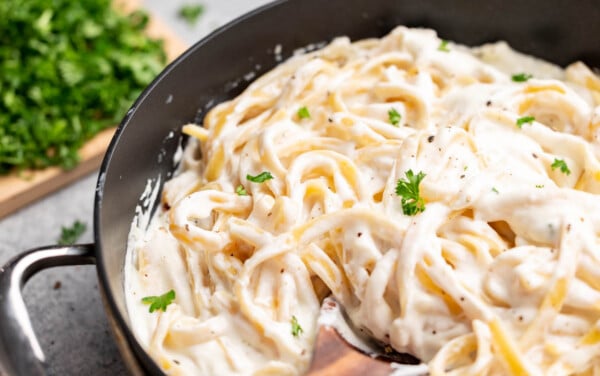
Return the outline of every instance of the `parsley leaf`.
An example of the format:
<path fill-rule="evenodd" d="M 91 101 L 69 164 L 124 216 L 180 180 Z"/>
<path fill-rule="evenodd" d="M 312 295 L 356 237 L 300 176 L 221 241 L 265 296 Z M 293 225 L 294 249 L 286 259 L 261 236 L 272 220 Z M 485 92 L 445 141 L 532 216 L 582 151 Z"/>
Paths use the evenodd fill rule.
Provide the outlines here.
<path fill-rule="evenodd" d="M 556 168 L 560 168 L 560 171 L 565 174 L 569 176 L 571 172 L 568 166 L 564 160 L 555 158 L 552 164 L 551 165 L 552 170 L 555 170 Z"/>
<path fill-rule="evenodd" d="M 274 178 L 270 172 L 268 171 L 264 171 L 259 174 L 255 176 L 249 175 L 248 173 L 246 177 L 249 181 L 257 183 L 262 183 L 268 180 L 270 180 Z"/>
<path fill-rule="evenodd" d="M 203 14 L 204 10 L 203 5 L 199 4 L 187 4 L 189 5 L 184 5 L 180 8 L 178 13 L 179 17 L 183 19 L 190 25 L 194 25 L 198 21 L 199 17 Z"/>
<path fill-rule="evenodd" d="M 247 194 L 247 192 L 243 186 L 244 185 L 238 185 L 236 188 L 235 192 L 239 195 L 242 196 L 246 196 Z"/>
<path fill-rule="evenodd" d="M 304 106 L 299 109 L 298 108 L 297 114 L 300 119 L 307 119 L 311 117 L 310 114 L 310 113 L 306 106 Z"/>
<path fill-rule="evenodd" d="M 516 123 L 517 127 L 522 128 L 522 125 L 528 123 L 535 121 L 535 117 L 531 116 L 524 116 L 526 117 L 521 117 L 517 119 Z"/>
<path fill-rule="evenodd" d="M 413 216 L 425 210 L 424 198 L 420 197 L 419 186 L 420 183 L 426 175 L 422 171 L 415 175 L 412 170 L 408 170 L 405 174 L 407 180 L 398 179 L 396 190 L 396 194 L 402 197 L 401 201 L 403 212 L 406 215 Z"/>
<path fill-rule="evenodd" d="M 71 227 L 61 227 L 61 235 L 58 241 L 58 245 L 70 245 L 75 243 L 81 236 L 85 231 L 87 227 L 85 223 L 76 220 Z"/>
<path fill-rule="evenodd" d="M 497 194 L 499 194 L 499 192 L 497 188 L 496 187 L 492 187 L 491 191 Z"/>
<path fill-rule="evenodd" d="M 125 15 L 115 11 L 110 0 L 79 1 L 65 0 L 11 0 L 0 2 L 0 109 L 0 174 L 31 168 L 43 168 L 56 165 L 66 169 L 73 168 L 79 161 L 78 149 L 88 140 L 102 130 L 118 123 L 142 90 L 164 67 L 166 60 L 161 41 L 150 39 L 144 33 L 149 17 L 140 11 Z"/>
<path fill-rule="evenodd" d="M 166 311 L 167 306 L 172 303 L 176 296 L 175 290 L 171 290 L 166 293 L 162 295 L 158 296 L 149 296 L 142 298 L 141 302 L 147 305 L 150 305 L 149 310 L 150 314 L 156 310 Z"/>
<path fill-rule="evenodd" d="M 544 188 L 544 185 L 542 184 L 536 184 L 535 187 L 538 188 Z"/>
<path fill-rule="evenodd" d="M 392 125 L 397 126 L 401 120 L 401 114 L 394 108 L 393 108 L 388 111 L 388 113 L 389 121 Z"/>
<path fill-rule="evenodd" d="M 438 48 L 439 51 L 446 52 L 450 52 L 450 49 L 448 47 L 449 41 L 445 40 L 441 40 L 441 42 Z"/>
<path fill-rule="evenodd" d="M 525 82 L 532 78 L 533 77 L 531 74 L 525 73 L 521 73 L 517 74 L 511 75 L 512 81 L 517 82 Z"/>
<path fill-rule="evenodd" d="M 298 337 L 303 331 L 302 327 L 300 326 L 296 317 L 294 316 L 292 316 L 291 325 L 291 332 L 294 337 Z"/>

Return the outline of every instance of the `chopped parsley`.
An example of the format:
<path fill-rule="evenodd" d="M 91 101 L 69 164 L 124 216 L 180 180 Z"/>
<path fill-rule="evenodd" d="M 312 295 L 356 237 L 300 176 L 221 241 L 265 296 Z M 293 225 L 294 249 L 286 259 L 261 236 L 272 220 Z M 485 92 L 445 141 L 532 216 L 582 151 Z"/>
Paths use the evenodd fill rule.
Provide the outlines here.
<path fill-rule="evenodd" d="M 193 26 L 198 20 L 203 13 L 204 9 L 203 5 L 199 4 L 187 4 L 189 5 L 184 5 L 180 8 L 178 13 L 179 17 L 185 20 L 188 24 Z"/>
<path fill-rule="evenodd" d="M 552 170 L 555 170 L 556 168 L 560 168 L 560 171 L 565 174 L 569 176 L 571 172 L 568 166 L 564 160 L 555 158 L 552 164 L 551 165 Z"/>
<path fill-rule="evenodd" d="M 536 184 L 535 187 L 538 188 L 544 188 L 544 185 L 542 184 Z"/>
<path fill-rule="evenodd" d="M 70 245 L 75 243 L 81 236 L 85 231 L 87 227 L 85 223 L 76 220 L 71 227 L 61 227 L 61 235 L 58 241 L 59 245 Z"/>
<path fill-rule="evenodd" d="M 255 176 L 249 175 L 248 173 L 246 177 L 249 181 L 257 183 L 262 183 L 268 180 L 270 180 L 274 178 L 270 172 L 268 171 L 264 171 L 259 174 Z"/>
<path fill-rule="evenodd" d="M 176 295 L 174 290 L 171 290 L 166 293 L 162 295 L 158 296 L 150 296 L 142 298 L 141 302 L 147 305 L 150 305 L 149 310 L 150 314 L 151 313 L 158 310 L 166 311 L 167 306 L 175 299 Z"/>
<path fill-rule="evenodd" d="M 294 316 L 292 316 L 291 323 L 291 332 L 294 337 L 298 337 L 302 332 L 303 334 L 303 330 L 302 328 L 298 322 L 297 318 Z"/>
<path fill-rule="evenodd" d="M 521 73 L 517 74 L 511 75 L 512 81 L 517 82 L 525 82 L 532 78 L 533 77 L 531 74 L 525 73 Z"/>
<path fill-rule="evenodd" d="M 149 20 L 146 13 L 138 11 L 126 16 L 114 10 L 111 0 L 80 1 L 64 0 L 12 0 L 0 2 L 0 113 L 0 175 L 16 170 L 59 166 L 65 169 L 73 168 L 79 161 L 78 149 L 88 140 L 102 130 L 118 123 L 141 92 L 164 67 L 166 60 L 161 41 L 150 39 L 143 33 Z"/>
<path fill-rule="evenodd" d="M 422 171 L 415 175 L 412 170 L 408 170 L 405 174 L 406 180 L 399 179 L 396 188 L 396 194 L 402 197 L 401 201 L 403 212 L 406 215 L 413 216 L 425 210 L 425 204 L 423 199 L 420 195 L 419 188 L 420 183 L 426 175 Z"/>
<path fill-rule="evenodd" d="M 441 40 L 441 42 L 438 48 L 439 51 L 446 52 L 450 52 L 450 49 L 448 47 L 449 41 L 445 40 Z"/>
<path fill-rule="evenodd" d="M 298 108 L 297 114 L 300 119 L 307 119 L 311 117 L 310 113 L 307 107 L 305 106 L 304 106 L 299 109 Z"/>
<path fill-rule="evenodd" d="M 499 194 L 499 192 L 496 187 L 492 187 L 491 191 L 492 189 L 492 193 L 493 192 L 497 194 Z"/>
<path fill-rule="evenodd" d="M 522 125 L 528 123 L 533 123 L 531 122 L 535 121 L 535 117 L 531 116 L 525 116 L 517 119 L 516 123 L 517 127 L 522 128 Z"/>
<path fill-rule="evenodd" d="M 238 195 L 243 196 L 247 195 L 247 191 L 246 190 L 243 186 L 244 185 L 238 185 L 235 191 Z"/>
<path fill-rule="evenodd" d="M 393 125 L 397 127 L 401 120 L 401 118 L 402 118 L 400 113 L 394 108 L 393 108 L 388 111 L 389 122 Z"/>

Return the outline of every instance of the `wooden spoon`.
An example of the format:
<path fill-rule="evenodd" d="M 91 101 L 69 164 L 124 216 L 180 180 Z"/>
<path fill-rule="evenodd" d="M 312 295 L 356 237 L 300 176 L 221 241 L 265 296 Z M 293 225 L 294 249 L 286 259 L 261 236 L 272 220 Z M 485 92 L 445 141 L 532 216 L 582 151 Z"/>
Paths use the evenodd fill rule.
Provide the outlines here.
<path fill-rule="evenodd" d="M 333 297 L 328 297 L 323 301 L 319 318 L 319 330 L 316 341 L 315 348 L 311 365 L 306 375 L 311 376 L 357 376 L 361 375 L 378 376 L 387 376 L 402 369 L 401 375 L 407 376 L 427 375 L 427 367 L 423 364 L 419 364 L 419 360 L 410 355 L 396 352 L 389 347 L 373 345 L 373 340 L 368 339 L 353 327 L 342 307 Z"/>

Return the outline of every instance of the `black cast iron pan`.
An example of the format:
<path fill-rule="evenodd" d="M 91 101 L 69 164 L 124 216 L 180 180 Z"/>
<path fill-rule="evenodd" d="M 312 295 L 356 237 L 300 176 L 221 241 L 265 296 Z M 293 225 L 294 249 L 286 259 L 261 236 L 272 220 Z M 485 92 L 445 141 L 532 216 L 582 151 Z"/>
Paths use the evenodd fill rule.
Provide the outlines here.
<path fill-rule="evenodd" d="M 382 36 L 398 25 L 430 27 L 436 29 L 441 37 L 469 45 L 504 39 L 520 51 L 563 65 L 576 60 L 582 60 L 592 67 L 600 67 L 600 0 L 563 1 L 555 0 L 485 1 L 403 0 L 283 0 L 272 3 L 246 15 L 223 27 L 196 44 L 163 71 L 133 105 L 116 132 L 100 170 L 96 193 L 94 223 L 95 243 L 68 247 L 52 246 L 25 252 L 12 260 L 0 270 L 0 375 L 45 375 L 44 357 L 33 332 L 20 292 L 23 283 L 38 270 L 51 266 L 86 263 L 96 263 L 105 309 L 121 352 L 132 373 L 160 375 L 161 371 L 138 344 L 129 327 L 123 289 L 123 268 L 128 233 L 139 198 L 148 180 L 160 177 L 162 182 L 171 175 L 173 168 L 172 157 L 178 145 L 181 125 L 194 120 L 201 121 L 207 109 L 219 102 L 239 94 L 249 83 L 242 78 L 249 72 L 264 73 L 278 63 L 273 49 L 281 44 L 284 59 L 295 49 L 315 42 L 330 41 L 334 36 L 347 35 L 354 39 Z"/>

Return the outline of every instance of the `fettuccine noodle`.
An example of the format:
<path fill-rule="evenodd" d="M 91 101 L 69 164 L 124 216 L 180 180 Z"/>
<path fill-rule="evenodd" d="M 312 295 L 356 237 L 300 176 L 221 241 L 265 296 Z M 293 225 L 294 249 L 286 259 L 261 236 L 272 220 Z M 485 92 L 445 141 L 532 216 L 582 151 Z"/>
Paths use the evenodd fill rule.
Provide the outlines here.
<path fill-rule="evenodd" d="M 239 97 L 212 108 L 201 125 L 187 124 L 182 130 L 191 137 L 178 175 L 163 186 L 162 205 L 147 231 L 130 241 L 126 289 L 132 325 L 137 337 L 168 375 L 217 374 L 296 375 L 309 368 L 321 300 L 331 294 L 345 307 L 353 323 L 398 351 L 410 353 L 427 364 L 431 375 L 533 375 L 600 374 L 600 142 L 600 79 L 580 61 L 562 69 L 513 51 L 503 42 L 473 49 L 440 40 L 433 30 L 399 27 L 383 38 L 352 42 L 340 37 L 321 50 L 292 57 L 252 83 Z M 425 174 L 418 186 L 425 210 L 407 216 L 395 186 L 411 172 Z M 163 310 L 150 311 L 141 298 L 162 295 L 172 289 L 177 298 Z M 270 173 L 271 179 L 253 182 L 260 173 Z"/>

